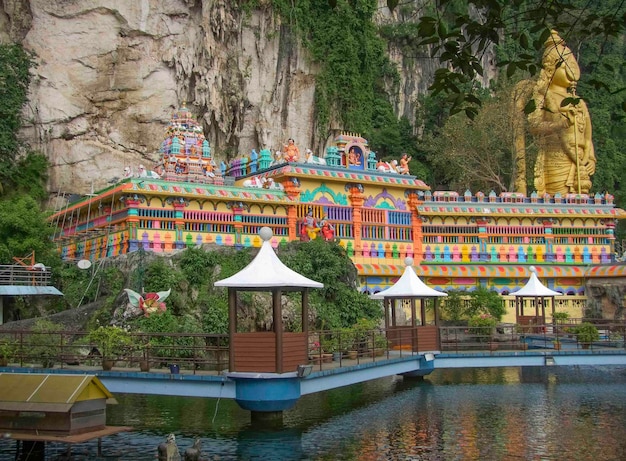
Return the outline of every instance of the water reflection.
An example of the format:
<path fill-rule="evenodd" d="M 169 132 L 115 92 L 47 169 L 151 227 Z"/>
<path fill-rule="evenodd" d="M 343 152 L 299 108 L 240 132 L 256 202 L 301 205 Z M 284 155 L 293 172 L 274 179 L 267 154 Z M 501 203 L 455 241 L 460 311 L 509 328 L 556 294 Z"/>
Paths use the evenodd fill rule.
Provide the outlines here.
<path fill-rule="evenodd" d="M 303 397 L 293 410 L 287 411 L 281 428 L 271 428 L 250 424 L 250 414 L 228 400 L 119 395 L 120 405 L 109 408 L 109 424 L 135 426 L 135 432 L 103 439 L 103 451 L 113 459 L 134 461 L 154 459 L 156 447 L 171 432 L 176 434 L 181 452 L 192 444 L 195 437 L 201 437 L 203 459 L 220 460 L 378 460 L 401 459 L 441 460 L 626 460 L 626 373 L 624 369 L 615 369 L 543 367 L 539 369 L 478 369 L 437 371 L 421 382 L 390 378 Z M 73 460 L 96 460 L 96 443 L 75 445 Z M 12 444 L 0 440 L 0 460 L 12 460 Z"/>

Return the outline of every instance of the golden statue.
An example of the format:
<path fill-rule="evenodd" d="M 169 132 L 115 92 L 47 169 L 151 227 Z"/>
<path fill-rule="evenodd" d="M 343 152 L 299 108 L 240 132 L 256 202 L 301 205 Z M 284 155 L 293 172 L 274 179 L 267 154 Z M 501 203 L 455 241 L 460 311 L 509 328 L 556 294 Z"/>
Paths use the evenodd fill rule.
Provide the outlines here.
<path fill-rule="evenodd" d="M 591 121 L 587 107 L 583 100 L 576 96 L 576 85 L 580 75 L 580 69 L 574 55 L 557 33 L 553 30 L 551 35 L 544 45 L 545 49 L 542 60 L 542 69 L 532 95 L 537 108 L 529 115 L 528 120 L 530 132 L 536 136 L 539 149 L 534 171 L 534 186 L 540 196 L 546 193 L 552 195 L 558 194 L 589 193 L 592 184 L 590 177 L 594 174 L 596 162 L 592 140 Z M 567 97 L 573 99 L 567 104 L 562 104 Z"/>

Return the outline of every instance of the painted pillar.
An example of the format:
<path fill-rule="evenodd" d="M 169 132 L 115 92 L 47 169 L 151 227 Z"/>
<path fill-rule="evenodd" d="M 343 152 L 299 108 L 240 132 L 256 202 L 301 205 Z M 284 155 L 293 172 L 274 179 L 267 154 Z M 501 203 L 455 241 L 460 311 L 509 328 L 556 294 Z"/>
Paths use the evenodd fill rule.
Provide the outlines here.
<path fill-rule="evenodd" d="M 485 262 L 489 261 L 490 256 L 487 250 L 487 245 L 488 237 L 486 229 L 487 224 L 489 220 L 482 218 L 475 220 L 478 227 L 478 237 L 479 241 L 478 258 L 480 262 Z"/>
<path fill-rule="evenodd" d="M 299 235 L 297 227 L 297 210 L 295 205 L 289 205 L 287 211 L 288 235 L 288 240 L 290 241 L 299 240 Z"/>
<path fill-rule="evenodd" d="M 229 207 L 231 210 L 233 216 L 234 242 L 234 246 L 241 246 L 242 242 L 242 238 L 243 224 L 242 219 L 243 203 L 231 203 Z"/>
<path fill-rule="evenodd" d="M 299 240 L 299 235 L 297 227 L 297 210 L 296 205 L 288 206 L 287 212 L 288 234 L 289 241 Z M 288 198 L 295 203 L 299 202 L 300 188 L 300 181 L 296 178 L 290 178 L 282 183 L 285 192 Z"/>
<path fill-rule="evenodd" d="M 128 233 L 128 252 L 133 252 L 138 250 L 139 246 L 139 242 L 137 229 L 139 221 L 137 206 L 139 205 L 140 201 L 137 199 L 127 197 L 125 201 L 128 211 L 127 220 L 129 228 Z"/>
<path fill-rule="evenodd" d="M 545 247 L 545 253 L 544 258 L 545 262 L 555 262 L 555 257 L 553 245 L 554 239 L 552 231 L 552 224 L 551 220 L 547 220 L 543 222 L 544 229 Z"/>
<path fill-rule="evenodd" d="M 610 247 L 609 248 L 609 255 L 611 262 L 615 262 L 615 236 L 614 231 L 616 226 L 616 222 L 614 221 L 608 221 L 606 224 L 607 233 Z"/>
<path fill-rule="evenodd" d="M 346 186 L 349 193 L 349 199 L 353 209 L 353 235 L 355 252 L 361 250 L 362 242 L 361 243 L 362 233 L 362 215 L 361 213 L 365 197 L 363 193 L 363 187 L 359 184 L 350 184 Z"/>
<path fill-rule="evenodd" d="M 177 249 L 184 249 L 185 245 L 183 233 L 184 233 L 184 224 L 185 226 L 183 211 L 186 204 L 182 200 L 179 202 L 177 201 L 173 203 L 173 207 L 175 211 L 175 230 L 176 228 L 175 247 Z"/>
<path fill-rule="evenodd" d="M 419 198 L 416 192 L 410 191 L 407 195 L 407 200 L 411 214 L 411 223 L 413 238 L 413 259 L 416 264 L 420 264 L 423 259 L 423 243 L 422 220 L 417 207 L 423 203 Z"/>

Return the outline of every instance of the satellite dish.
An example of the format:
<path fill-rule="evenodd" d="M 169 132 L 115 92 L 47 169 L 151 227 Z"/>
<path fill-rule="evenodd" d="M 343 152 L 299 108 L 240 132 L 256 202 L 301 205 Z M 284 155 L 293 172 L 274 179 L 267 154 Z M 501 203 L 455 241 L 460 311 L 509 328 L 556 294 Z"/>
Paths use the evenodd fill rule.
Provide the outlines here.
<path fill-rule="evenodd" d="M 34 270 L 41 271 L 45 271 L 46 269 L 45 265 L 42 263 L 37 263 L 32 266 L 33 271 Z"/>
<path fill-rule="evenodd" d="M 83 269 L 87 269 L 91 267 L 91 261 L 84 259 L 80 259 L 77 264 L 78 268 Z"/>

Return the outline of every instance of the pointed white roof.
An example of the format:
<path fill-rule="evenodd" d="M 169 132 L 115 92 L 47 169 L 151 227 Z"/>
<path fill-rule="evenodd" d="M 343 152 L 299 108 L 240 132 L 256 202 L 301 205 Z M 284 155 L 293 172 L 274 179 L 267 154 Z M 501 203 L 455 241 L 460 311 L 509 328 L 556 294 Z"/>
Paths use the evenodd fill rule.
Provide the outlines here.
<path fill-rule="evenodd" d="M 268 227 L 263 227 L 259 233 L 263 243 L 258 253 L 251 263 L 239 272 L 232 276 L 214 283 L 216 287 L 229 287 L 247 289 L 260 289 L 283 288 L 293 289 L 308 288 L 323 288 L 323 284 L 307 278 L 300 274 L 290 269 L 281 262 L 271 246 L 270 241 L 272 237 L 272 230 Z"/>
<path fill-rule="evenodd" d="M 536 275 L 537 271 L 535 267 L 531 266 L 529 269 L 531 273 L 531 275 L 526 285 L 517 291 L 512 293 L 511 294 L 517 297 L 545 297 L 560 296 L 563 294 L 550 289 L 541 283 Z"/>
<path fill-rule="evenodd" d="M 442 297 L 448 296 L 447 293 L 441 292 L 431 288 L 422 282 L 413 269 L 413 258 L 407 257 L 405 261 L 406 266 L 404 272 L 398 281 L 392 286 L 387 289 L 370 296 L 372 299 L 397 298 L 419 298 Z"/>

